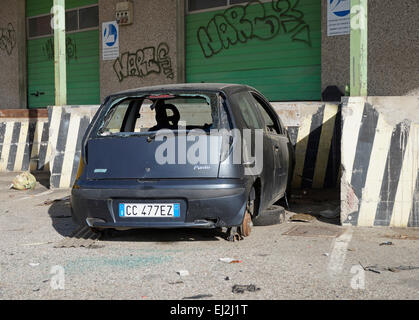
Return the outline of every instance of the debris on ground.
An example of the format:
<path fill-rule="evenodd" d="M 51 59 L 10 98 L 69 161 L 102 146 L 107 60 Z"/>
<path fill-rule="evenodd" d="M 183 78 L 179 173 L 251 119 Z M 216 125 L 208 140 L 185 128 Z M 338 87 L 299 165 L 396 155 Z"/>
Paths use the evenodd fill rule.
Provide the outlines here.
<path fill-rule="evenodd" d="M 106 247 L 104 245 L 90 244 L 85 248 L 92 249 L 98 249 Z"/>
<path fill-rule="evenodd" d="M 184 297 L 181 299 L 196 299 L 209 298 L 214 296 L 210 294 L 200 294 L 198 295 L 197 295 L 189 297 Z"/>
<path fill-rule="evenodd" d="M 50 241 L 48 242 L 42 242 L 32 243 L 20 244 L 23 246 L 35 246 L 49 244 L 54 243 Z"/>
<path fill-rule="evenodd" d="M 238 227 L 236 226 L 235 226 L 227 229 L 226 236 L 226 240 L 232 242 L 243 240 L 244 238 L 239 231 Z"/>
<path fill-rule="evenodd" d="M 395 272 L 404 271 L 418 270 L 419 268 L 419 266 L 405 266 L 401 265 L 396 267 L 392 267 L 375 265 L 367 266 L 365 267 L 360 264 L 362 268 L 366 271 L 369 271 L 380 274 L 382 270 L 383 271 Z"/>
<path fill-rule="evenodd" d="M 326 225 L 317 226 L 312 224 L 298 224 L 293 226 L 288 230 L 281 234 L 284 235 L 293 236 L 316 237 L 321 237 L 334 238 L 338 237 L 342 233 L 344 229 L 336 226 Z"/>
<path fill-rule="evenodd" d="M 224 278 L 224 280 L 229 281 L 230 279 L 228 276 Z"/>
<path fill-rule="evenodd" d="M 189 276 L 189 272 L 186 270 L 179 270 L 178 272 L 177 270 L 177 274 L 180 276 Z"/>
<path fill-rule="evenodd" d="M 419 240 L 419 238 L 418 236 L 414 236 L 397 234 L 398 235 L 385 235 L 384 237 L 388 238 L 404 240 Z"/>
<path fill-rule="evenodd" d="M 29 263 L 29 266 L 36 267 L 34 266 L 39 266 L 39 263 Z"/>
<path fill-rule="evenodd" d="M 356 249 L 352 248 L 348 248 L 347 251 L 356 251 Z"/>
<path fill-rule="evenodd" d="M 386 242 L 384 242 L 379 244 L 380 246 L 387 245 L 392 245 L 394 244 L 390 241 Z"/>
<path fill-rule="evenodd" d="M 260 288 L 257 288 L 255 285 L 251 284 L 249 285 L 234 285 L 232 288 L 232 292 L 235 293 L 244 293 L 246 291 L 251 292 L 255 292 L 260 290 Z"/>
<path fill-rule="evenodd" d="M 329 253 L 323 253 L 323 257 L 324 256 L 328 257 L 329 255 Z"/>
<path fill-rule="evenodd" d="M 12 182 L 11 186 L 10 184 L 10 189 L 12 188 L 18 190 L 23 190 L 34 189 L 36 185 L 36 178 L 30 173 L 26 171 L 16 176 Z"/>
<path fill-rule="evenodd" d="M 329 219 L 333 219 L 339 217 L 340 213 L 340 207 L 338 207 L 333 210 L 329 209 L 319 212 L 319 215 L 325 218 Z"/>
<path fill-rule="evenodd" d="M 68 201 L 68 205 L 69 204 L 70 196 L 66 196 L 66 197 L 51 200 L 49 199 L 45 200 L 43 203 L 36 205 L 39 206 L 45 206 L 50 205 L 56 202 L 64 201 Z"/>
<path fill-rule="evenodd" d="M 359 264 L 365 271 L 371 271 L 371 272 L 380 274 L 382 272 L 380 272 L 372 267 L 373 266 L 364 267 L 361 263 L 360 261 Z"/>
<path fill-rule="evenodd" d="M 306 222 L 310 222 L 316 219 L 315 218 L 313 215 L 307 214 L 295 214 L 289 218 L 291 219 L 289 220 L 294 221 Z"/>
<path fill-rule="evenodd" d="M 177 284 L 183 284 L 184 282 L 180 280 L 179 281 L 171 282 L 167 282 L 172 285 Z"/>
<path fill-rule="evenodd" d="M 219 258 L 219 261 L 226 263 L 232 264 L 233 263 L 242 263 L 242 260 L 239 260 L 231 258 Z"/>
<path fill-rule="evenodd" d="M 373 267 L 365 267 L 364 269 L 365 271 L 369 271 L 380 274 L 381 272 L 372 268 Z"/>
<path fill-rule="evenodd" d="M 56 244 L 55 243 L 54 248 L 68 248 L 72 247 L 99 248 L 95 247 L 96 243 L 100 238 L 103 234 L 93 232 L 90 228 L 86 226 L 82 226 L 73 231 L 71 235 L 65 238 Z"/>
<path fill-rule="evenodd" d="M 388 270 L 394 272 L 403 271 L 418 270 L 419 268 L 418 266 L 400 266 L 396 267 L 388 268 Z"/>

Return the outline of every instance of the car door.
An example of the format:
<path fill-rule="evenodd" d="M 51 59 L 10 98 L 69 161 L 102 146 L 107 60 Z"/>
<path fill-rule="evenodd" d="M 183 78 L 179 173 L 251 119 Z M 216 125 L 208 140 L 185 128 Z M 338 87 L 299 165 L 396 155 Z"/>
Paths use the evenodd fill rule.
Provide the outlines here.
<path fill-rule="evenodd" d="M 251 129 L 252 141 L 255 141 L 255 136 L 256 130 L 263 130 L 263 123 L 261 115 L 256 106 L 253 98 L 250 92 L 246 91 L 243 91 L 232 94 L 230 97 L 231 102 L 237 107 L 233 112 L 236 119 L 240 124 L 240 129 Z M 261 178 L 262 190 L 261 198 L 262 204 L 262 210 L 272 203 L 272 197 L 275 180 L 272 175 L 272 173 L 275 169 L 274 164 L 275 163 L 271 138 L 263 131 L 263 136 L 262 145 L 263 151 L 259 153 L 255 153 L 255 146 L 252 147 L 251 154 L 259 158 L 259 160 L 263 165 L 262 170 L 260 174 Z"/>
<path fill-rule="evenodd" d="M 273 188 L 274 192 L 273 198 L 276 200 L 284 194 L 287 186 L 287 182 L 289 159 L 288 144 L 289 140 L 285 130 L 282 126 L 280 121 L 274 110 L 266 100 L 258 92 L 251 92 L 252 97 L 263 119 L 264 125 L 264 129 L 271 142 L 274 161 L 274 184 Z"/>

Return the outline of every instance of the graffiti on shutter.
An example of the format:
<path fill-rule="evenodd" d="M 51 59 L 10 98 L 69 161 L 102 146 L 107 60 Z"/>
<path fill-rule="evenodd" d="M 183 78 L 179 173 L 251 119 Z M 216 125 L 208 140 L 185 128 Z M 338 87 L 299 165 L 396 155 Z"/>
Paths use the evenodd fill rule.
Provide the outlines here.
<path fill-rule="evenodd" d="M 281 33 L 291 34 L 290 35 L 292 41 L 300 41 L 311 47 L 310 27 L 304 20 L 304 13 L 298 9 L 298 5 L 299 1 L 287 0 L 273 0 L 271 4 L 275 15 L 266 15 L 266 11 L 264 5 L 259 1 L 251 1 L 244 5 L 239 5 L 233 6 L 225 10 L 222 14 L 218 13 L 214 15 L 204 28 L 202 25 L 197 31 L 197 38 L 201 48 L 205 57 L 208 58 L 231 46 L 233 46 L 239 42 L 244 43 L 252 39 L 269 40 Z"/>

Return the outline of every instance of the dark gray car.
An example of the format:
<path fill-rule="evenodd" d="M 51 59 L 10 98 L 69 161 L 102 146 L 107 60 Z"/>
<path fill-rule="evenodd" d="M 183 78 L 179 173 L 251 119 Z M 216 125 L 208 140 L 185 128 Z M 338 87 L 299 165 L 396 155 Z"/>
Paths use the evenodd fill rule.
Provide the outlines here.
<path fill-rule="evenodd" d="M 86 224 L 94 230 L 109 228 L 121 230 L 133 228 L 176 228 L 180 227 L 203 228 L 227 227 L 230 239 L 236 235 L 249 236 L 253 220 L 279 199 L 285 196 L 290 181 L 293 161 L 293 151 L 287 131 L 269 102 L 255 89 L 245 85 L 200 83 L 146 87 L 114 94 L 106 98 L 90 124 L 84 136 L 79 170 L 72 191 L 71 202 L 73 220 L 80 225 Z"/>

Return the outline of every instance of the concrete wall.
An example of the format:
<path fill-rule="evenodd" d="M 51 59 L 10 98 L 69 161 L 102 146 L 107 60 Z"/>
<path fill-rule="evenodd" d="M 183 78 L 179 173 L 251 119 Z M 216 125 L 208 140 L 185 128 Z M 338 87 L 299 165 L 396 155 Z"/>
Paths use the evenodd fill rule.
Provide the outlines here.
<path fill-rule="evenodd" d="M 101 100 L 108 94 L 122 90 L 157 84 L 175 83 L 177 78 L 176 44 L 177 46 L 176 0 L 138 0 L 133 2 L 134 18 L 132 25 L 120 26 L 120 37 L 119 41 L 120 49 L 120 57 L 115 61 L 103 61 L 101 56 L 100 66 Z M 102 30 L 102 22 L 115 21 L 115 5 L 121 0 L 99 0 L 99 16 L 100 30 Z M 134 64 L 129 68 L 129 62 Z"/>
<path fill-rule="evenodd" d="M 0 172 L 15 171 L 32 171 L 49 170 L 48 126 L 48 118 L 46 110 L 0 110 Z"/>
<path fill-rule="evenodd" d="M 321 73 L 321 82 L 322 92 L 327 86 L 334 85 L 338 86 L 342 93 L 345 93 L 345 86 L 350 84 L 349 64 L 350 62 L 350 35 L 344 35 L 329 37 L 327 35 L 327 4 L 328 0 L 322 0 L 322 35 L 321 54 L 322 58 Z"/>
<path fill-rule="evenodd" d="M 368 226 L 419 227 L 419 97 L 351 97 L 342 107 L 343 128 L 341 145 L 342 159 L 341 198 L 341 223 L 362 226 Z"/>
<path fill-rule="evenodd" d="M 419 22 L 417 18 L 418 0 L 404 0 L 400 1 L 388 0 L 368 0 L 368 96 L 394 96 L 419 95 L 419 69 L 417 61 L 417 54 L 419 50 Z M 337 85 L 344 93 L 345 85 L 350 83 L 350 59 L 349 55 L 350 45 L 350 35 L 327 37 L 327 0 L 322 0 L 322 91 L 329 85 Z"/>
<path fill-rule="evenodd" d="M 90 106 L 54 106 L 48 107 L 49 135 L 48 139 L 50 151 L 49 155 L 50 177 L 50 188 L 70 188 L 74 182 L 76 176 L 81 154 L 81 145 L 84 134 L 88 126 L 99 106 Z"/>
<path fill-rule="evenodd" d="M 272 103 L 274 108 L 287 128 L 292 142 L 295 147 L 295 158 L 296 162 L 292 182 L 292 187 L 297 189 L 302 188 L 336 188 L 339 176 L 340 158 L 341 118 L 339 103 L 310 102 L 297 102 L 287 103 L 283 103 Z"/>
<path fill-rule="evenodd" d="M 0 28 L 0 109 L 21 108 L 26 108 L 26 45 L 25 16 L 25 0 L 1 0 Z"/>

